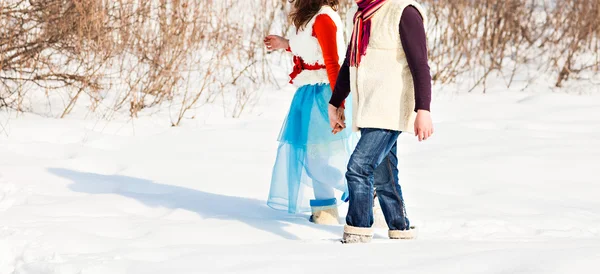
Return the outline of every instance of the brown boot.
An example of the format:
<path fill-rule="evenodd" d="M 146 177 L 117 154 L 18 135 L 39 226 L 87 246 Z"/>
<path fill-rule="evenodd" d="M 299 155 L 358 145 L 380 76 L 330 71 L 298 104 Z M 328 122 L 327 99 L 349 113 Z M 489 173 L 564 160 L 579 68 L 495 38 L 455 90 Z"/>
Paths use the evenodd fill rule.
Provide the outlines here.
<path fill-rule="evenodd" d="M 319 207 L 313 206 L 311 207 L 312 211 L 312 214 L 310 218 L 310 221 L 316 224 L 325 225 L 338 225 L 340 224 L 339 220 L 339 216 L 338 212 L 337 205 L 333 205 L 331 206 L 323 206 Z"/>
<path fill-rule="evenodd" d="M 372 240 L 373 236 L 373 229 L 371 228 L 367 228 L 355 227 L 347 225 L 344 228 L 343 238 L 342 239 L 342 243 L 346 244 L 361 243 L 368 243 Z"/>
<path fill-rule="evenodd" d="M 417 235 L 417 230 L 415 226 L 411 226 L 410 229 L 406 230 L 389 230 L 388 235 L 390 239 L 416 239 Z"/>

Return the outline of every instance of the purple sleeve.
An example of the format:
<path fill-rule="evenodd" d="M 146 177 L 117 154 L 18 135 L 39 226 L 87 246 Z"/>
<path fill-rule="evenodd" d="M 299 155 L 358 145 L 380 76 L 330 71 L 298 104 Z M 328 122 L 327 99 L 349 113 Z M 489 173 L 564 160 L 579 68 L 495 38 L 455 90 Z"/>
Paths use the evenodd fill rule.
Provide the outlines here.
<path fill-rule="evenodd" d="M 329 103 L 337 108 L 338 108 L 342 105 L 344 101 L 348 96 L 350 92 L 350 77 L 348 55 L 348 51 L 347 49 L 346 57 L 340 69 L 336 83 L 335 87 L 334 87 L 332 96 Z"/>
<path fill-rule="evenodd" d="M 431 95 L 431 81 L 430 68 L 428 64 L 427 45 L 423 20 L 419 12 L 416 8 L 409 6 L 404 10 L 400 20 L 399 29 L 402 45 L 405 52 L 410 70 L 413 78 L 415 94 L 415 111 L 420 110 L 425 110 L 430 111 Z"/>

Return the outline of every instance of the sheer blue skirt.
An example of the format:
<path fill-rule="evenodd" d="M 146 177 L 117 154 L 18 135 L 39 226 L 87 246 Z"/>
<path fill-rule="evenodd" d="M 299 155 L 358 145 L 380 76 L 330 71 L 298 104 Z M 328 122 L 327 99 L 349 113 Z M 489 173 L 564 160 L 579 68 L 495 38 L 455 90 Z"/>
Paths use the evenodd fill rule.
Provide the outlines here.
<path fill-rule="evenodd" d="M 351 104 L 347 104 L 345 112 L 347 128 L 335 135 L 331 133 L 328 116 L 328 107 L 332 92 L 329 84 L 303 85 L 296 92 L 291 104 L 290 110 L 284 122 L 278 139 L 279 143 L 276 160 L 273 169 L 268 204 L 272 208 L 293 213 L 310 211 L 310 200 L 327 200 L 336 199 L 336 204 L 347 200 L 347 189 L 345 174 L 349 158 L 358 140 L 357 135 L 351 131 Z M 346 101 L 351 102 L 351 95 Z"/>

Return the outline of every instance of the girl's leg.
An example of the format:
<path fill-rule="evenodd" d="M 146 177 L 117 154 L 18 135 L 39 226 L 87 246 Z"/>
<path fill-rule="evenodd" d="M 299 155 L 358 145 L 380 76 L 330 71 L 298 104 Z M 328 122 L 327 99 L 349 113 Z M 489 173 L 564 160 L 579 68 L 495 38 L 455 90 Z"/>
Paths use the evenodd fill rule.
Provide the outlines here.
<path fill-rule="evenodd" d="M 334 199 L 335 195 L 334 188 L 324 183 L 322 183 L 313 179 L 313 187 L 315 200 L 323 200 Z"/>
<path fill-rule="evenodd" d="M 341 182 L 343 182 L 342 172 L 331 165 L 331 158 L 325 153 L 318 153 L 318 150 L 309 151 L 305 164 L 307 174 L 312 180 L 315 199 L 310 201 L 312 212 L 311 221 L 318 224 L 339 224 L 337 206 L 337 200 L 335 197 L 335 186 Z"/>
<path fill-rule="evenodd" d="M 309 152 L 305 163 L 307 175 L 312 179 L 313 184 L 314 196 L 316 200 L 326 200 L 335 198 L 334 186 L 339 184 L 339 182 L 343 180 L 343 175 L 341 171 L 330 164 L 330 157 L 316 153 Z"/>

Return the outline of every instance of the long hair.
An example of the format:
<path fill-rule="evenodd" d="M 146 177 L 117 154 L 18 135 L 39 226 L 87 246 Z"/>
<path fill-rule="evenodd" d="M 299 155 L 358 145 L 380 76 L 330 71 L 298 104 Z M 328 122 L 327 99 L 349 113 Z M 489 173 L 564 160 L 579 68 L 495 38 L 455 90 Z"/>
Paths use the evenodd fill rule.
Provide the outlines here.
<path fill-rule="evenodd" d="M 290 18 L 296 28 L 296 29 L 300 30 L 304 28 L 309 21 L 318 13 L 322 6 L 326 5 L 330 6 L 337 11 L 339 0 L 290 0 L 288 1 L 294 5 L 294 9 L 290 15 Z"/>

